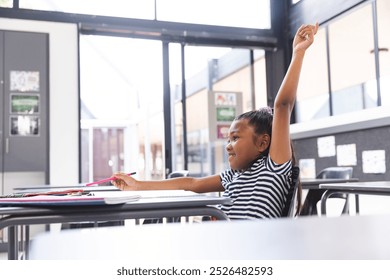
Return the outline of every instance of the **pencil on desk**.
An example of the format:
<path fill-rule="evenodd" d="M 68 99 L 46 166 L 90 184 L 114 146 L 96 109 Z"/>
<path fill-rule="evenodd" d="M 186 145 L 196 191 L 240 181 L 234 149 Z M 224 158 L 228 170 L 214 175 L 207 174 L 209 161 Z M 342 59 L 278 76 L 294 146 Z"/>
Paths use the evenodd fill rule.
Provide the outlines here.
<path fill-rule="evenodd" d="M 116 177 L 114 176 L 112 177 L 106 178 L 101 180 L 85 184 L 87 185 L 85 186 L 90 186 L 99 184 L 111 181 L 116 179 Z M 137 173 L 135 172 L 130 172 L 132 173 L 128 173 L 125 175 L 134 175 Z"/>

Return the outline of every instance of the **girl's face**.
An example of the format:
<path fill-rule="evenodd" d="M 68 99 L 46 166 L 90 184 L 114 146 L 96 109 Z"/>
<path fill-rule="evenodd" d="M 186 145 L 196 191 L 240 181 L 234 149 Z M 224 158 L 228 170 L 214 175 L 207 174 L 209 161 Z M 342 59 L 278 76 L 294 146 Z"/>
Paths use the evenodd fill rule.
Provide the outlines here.
<path fill-rule="evenodd" d="M 248 125 L 248 121 L 245 119 L 242 119 L 234 121 L 229 128 L 228 143 L 225 150 L 227 150 L 229 163 L 231 168 L 235 170 L 240 170 L 248 168 L 255 160 L 259 158 L 260 154 L 268 147 L 269 143 L 269 136 L 265 134 L 258 136 L 255 133 L 253 127 Z"/>

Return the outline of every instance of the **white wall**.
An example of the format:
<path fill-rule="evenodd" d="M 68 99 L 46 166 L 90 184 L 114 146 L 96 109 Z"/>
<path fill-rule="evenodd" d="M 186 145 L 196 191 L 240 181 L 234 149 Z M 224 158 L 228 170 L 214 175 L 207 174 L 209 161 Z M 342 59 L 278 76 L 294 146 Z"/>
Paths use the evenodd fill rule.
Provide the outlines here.
<path fill-rule="evenodd" d="M 79 156 L 78 145 L 79 131 L 78 127 L 79 121 L 78 111 L 79 105 L 78 82 L 78 33 L 76 24 L 60 23 L 12 19 L 0 18 L 0 29 L 4 30 L 49 33 L 49 80 L 50 106 L 49 110 L 50 114 L 49 140 L 50 144 L 50 184 L 56 185 L 73 184 L 78 183 L 79 161 L 78 154 Z"/>

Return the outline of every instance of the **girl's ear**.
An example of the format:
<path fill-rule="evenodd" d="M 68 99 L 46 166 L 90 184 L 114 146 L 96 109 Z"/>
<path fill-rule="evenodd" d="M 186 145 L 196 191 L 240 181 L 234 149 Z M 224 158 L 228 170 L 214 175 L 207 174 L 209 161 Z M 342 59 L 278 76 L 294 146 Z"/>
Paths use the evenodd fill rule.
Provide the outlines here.
<path fill-rule="evenodd" d="M 270 136 L 267 134 L 263 134 L 258 137 L 258 148 L 260 153 L 264 152 L 269 146 L 270 144 Z"/>

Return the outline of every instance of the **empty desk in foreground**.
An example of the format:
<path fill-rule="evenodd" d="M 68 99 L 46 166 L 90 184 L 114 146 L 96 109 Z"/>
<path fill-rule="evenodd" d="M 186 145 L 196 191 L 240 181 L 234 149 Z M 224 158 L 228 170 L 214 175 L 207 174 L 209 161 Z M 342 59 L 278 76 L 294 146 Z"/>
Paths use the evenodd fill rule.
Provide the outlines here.
<path fill-rule="evenodd" d="M 361 195 L 375 195 L 390 196 L 390 181 L 374 181 L 372 182 L 360 182 L 338 183 L 334 183 L 320 184 L 319 187 L 320 189 L 324 190 L 321 200 L 321 214 L 326 215 L 326 203 L 327 199 L 331 197 L 334 194 L 338 193 L 355 194 L 356 196 Z M 356 213 L 359 213 L 359 203 L 356 203 Z"/>
<path fill-rule="evenodd" d="M 180 224 L 152 225 L 128 228 L 129 227 L 95 228 L 46 233 L 35 237 L 31 244 L 30 259 L 41 260 L 132 260 L 136 262 L 162 262 L 172 260 L 324 260 L 390 260 L 390 254 L 390 216 L 344 216 L 337 218 L 324 219 L 313 216 L 294 219 L 285 218 L 266 220 L 221 222 L 221 221 L 192 224 Z"/>

